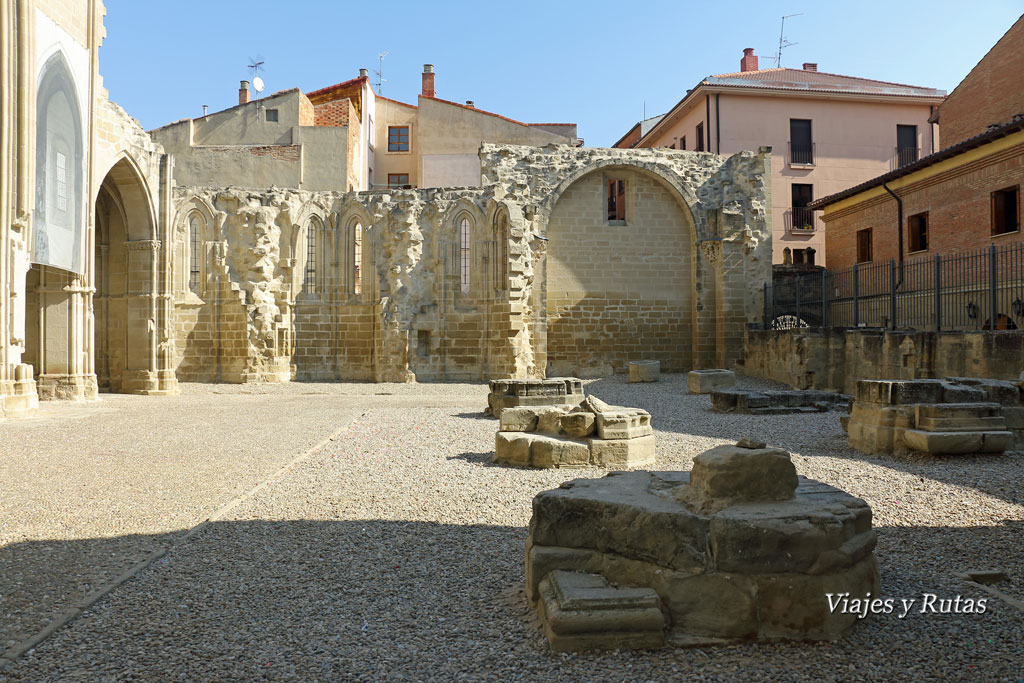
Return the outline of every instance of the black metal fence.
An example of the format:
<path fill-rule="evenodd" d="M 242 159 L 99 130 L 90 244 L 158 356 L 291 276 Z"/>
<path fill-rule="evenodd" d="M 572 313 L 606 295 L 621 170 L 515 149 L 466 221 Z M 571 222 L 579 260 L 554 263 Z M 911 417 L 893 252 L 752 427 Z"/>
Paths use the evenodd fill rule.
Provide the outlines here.
<path fill-rule="evenodd" d="M 764 325 L 768 329 L 787 329 L 797 327 L 859 327 L 932 330 L 936 331 L 1014 329 L 1024 325 L 1024 243 L 997 247 L 993 245 L 986 249 L 943 256 L 925 257 L 898 262 L 858 265 L 849 269 L 789 275 L 778 278 L 765 287 Z"/>

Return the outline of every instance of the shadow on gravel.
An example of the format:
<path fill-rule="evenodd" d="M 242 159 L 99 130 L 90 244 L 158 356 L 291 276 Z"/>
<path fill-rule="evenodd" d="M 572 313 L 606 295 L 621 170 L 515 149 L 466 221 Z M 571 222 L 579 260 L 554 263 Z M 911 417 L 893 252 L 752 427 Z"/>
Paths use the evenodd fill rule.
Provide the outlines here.
<path fill-rule="evenodd" d="M 0 673 L 0 680 L 140 678 L 146 680 L 272 679 L 327 680 L 433 679 L 682 680 L 712 674 L 714 679 L 794 679 L 905 678 L 908 671 L 945 672 L 949 676 L 973 675 L 988 680 L 1017 676 L 1023 650 L 1021 613 L 991 598 L 985 615 L 945 614 L 882 615 L 865 620 L 843 641 L 826 644 L 746 645 L 714 648 L 559 655 L 549 653 L 523 597 L 525 528 L 375 520 L 330 521 L 215 522 L 103 599 L 94 608 Z M 951 571 L 988 563 L 1019 572 L 1021 522 L 991 527 L 880 528 L 877 554 L 883 575 L 883 597 L 918 597 L 925 591 L 947 598 L 960 594 L 978 599 L 986 594 L 953 578 Z M 55 545 L 51 557 L 98 554 L 112 542 L 143 546 L 160 538 L 126 537 L 121 539 L 18 543 L 0 549 L 4 568 L 48 554 L 40 549 Z M 19 590 L 5 573 L 2 598 L 6 601 Z M 1003 554 L 1013 554 L 1014 566 L 1007 566 Z"/>
<path fill-rule="evenodd" d="M 462 460 L 474 464 L 489 467 L 509 467 L 493 461 L 494 451 L 484 453 L 478 453 L 468 452 L 446 457 L 449 460 Z"/>
<path fill-rule="evenodd" d="M 485 416 L 482 411 L 480 412 L 458 413 L 453 414 L 454 418 L 455 417 L 466 419 L 482 420 L 486 420 L 493 421 L 497 424 L 497 419 L 491 416 Z"/>

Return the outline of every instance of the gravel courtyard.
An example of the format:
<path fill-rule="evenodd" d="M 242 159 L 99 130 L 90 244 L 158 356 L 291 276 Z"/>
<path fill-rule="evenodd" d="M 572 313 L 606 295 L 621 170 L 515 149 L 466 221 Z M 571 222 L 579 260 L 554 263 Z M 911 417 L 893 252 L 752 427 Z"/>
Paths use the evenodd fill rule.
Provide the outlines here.
<path fill-rule="evenodd" d="M 95 405 L 45 405 L 38 418 L 0 422 L 0 681 L 71 680 L 738 680 L 867 680 L 916 679 L 1024 681 L 1024 457 L 1016 455 L 911 460 L 860 454 L 847 447 L 837 413 L 784 416 L 719 415 L 711 412 L 709 398 L 687 395 L 685 375 L 664 375 L 658 384 L 629 385 L 622 376 L 587 383 L 587 391 L 612 404 L 642 407 L 653 415 L 659 469 L 689 469 L 693 457 L 711 447 L 752 435 L 791 452 L 798 471 L 866 499 L 874 510 L 884 597 L 987 598 L 985 614 L 885 614 L 867 618 L 843 642 L 580 654 L 551 654 L 523 596 L 523 551 L 533 495 L 576 477 L 605 475 L 603 471 L 519 470 L 491 464 L 496 420 L 483 418 L 485 384 L 384 384 L 184 385 L 181 397 L 106 396 Z M 22 644 L 139 563 L 147 565 L 33 648 L 16 657 Z M 992 586 L 1010 599 L 1006 602 L 958 578 L 957 572 L 984 568 L 1002 569 L 1009 578 Z M 770 383 L 741 378 L 740 386 L 767 387 Z"/>

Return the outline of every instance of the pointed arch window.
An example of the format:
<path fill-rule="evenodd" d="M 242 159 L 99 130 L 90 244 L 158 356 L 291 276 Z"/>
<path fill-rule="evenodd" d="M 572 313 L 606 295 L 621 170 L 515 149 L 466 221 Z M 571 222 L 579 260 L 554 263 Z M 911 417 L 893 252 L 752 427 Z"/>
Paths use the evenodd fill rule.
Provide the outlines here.
<path fill-rule="evenodd" d="M 470 280 L 471 268 L 470 231 L 471 227 L 468 217 L 463 216 L 459 222 L 460 258 L 460 288 L 462 293 L 467 294 L 470 290 Z"/>
<path fill-rule="evenodd" d="M 306 261 L 304 275 L 304 291 L 311 294 L 318 292 L 317 283 L 317 260 L 318 248 L 317 241 L 319 237 L 320 228 L 320 224 L 318 219 L 314 217 L 308 222 L 306 233 Z"/>
<path fill-rule="evenodd" d="M 352 281 L 351 285 L 352 293 L 357 295 L 362 293 L 362 227 L 360 222 L 356 221 L 353 226 L 352 249 Z"/>
<path fill-rule="evenodd" d="M 188 284 L 189 290 L 196 294 L 200 294 L 201 269 L 201 256 L 202 218 L 196 213 L 191 213 L 188 224 L 189 234 L 189 277 Z"/>
<path fill-rule="evenodd" d="M 495 236 L 498 246 L 497 255 L 496 276 L 497 290 L 502 291 L 508 289 L 508 278 L 509 242 L 508 217 L 507 212 L 503 209 L 498 211 L 495 217 Z"/>

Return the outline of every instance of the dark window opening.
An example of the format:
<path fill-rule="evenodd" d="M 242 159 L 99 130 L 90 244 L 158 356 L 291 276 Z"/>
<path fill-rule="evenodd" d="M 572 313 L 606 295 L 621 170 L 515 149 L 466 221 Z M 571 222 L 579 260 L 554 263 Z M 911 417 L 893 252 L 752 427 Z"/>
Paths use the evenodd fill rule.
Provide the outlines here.
<path fill-rule="evenodd" d="M 429 330 L 417 330 L 417 355 L 420 357 L 425 358 L 430 356 L 431 334 Z"/>
<path fill-rule="evenodd" d="M 680 144 L 679 149 L 681 150 L 685 150 L 687 149 L 686 142 L 686 138 L 687 137 L 683 136 L 680 139 Z"/>
<path fill-rule="evenodd" d="M 862 263 L 873 261 L 872 252 L 872 229 L 868 228 L 857 231 L 856 236 L 856 263 Z"/>
<path fill-rule="evenodd" d="M 317 292 L 316 281 L 317 239 L 318 224 L 315 220 L 311 220 L 307 226 L 306 239 L 306 261 L 304 275 L 304 291 L 308 293 L 313 293 Z"/>
<path fill-rule="evenodd" d="M 813 201 L 813 185 L 809 184 L 793 183 L 791 187 L 793 221 L 792 226 L 794 230 L 814 230 L 814 211 L 807 206 Z"/>
<path fill-rule="evenodd" d="M 914 252 L 928 250 L 928 212 L 910 216 L 908 221 L 909 227 L 909 251 Z"/>
<path fill-rule="evenodd" d="M 811 247 L 803 249 L 794 249 L 792 253 L 793 265 L 814 265 L 816 250 Z"/>
<path fill-rule="evenodd" d="M 609 221 L 625 221 L 625 181 L 620 179 L 607 180 L 607 213 Z"/>
<path fill-rule="evenodd" d="M 695 151 L 704 151 L 705 147 L 704 140 L 704 123 L 698 123 L 696 129 L 696 142 Z"/>
<path fill-rule="evenodd" d="M 388 173 L 388 187 L 393 188 L 411 189 L 411 186 L 409 182 L 409 174 L 394 174 Z"/>
<path fill-rule="evenodd" d="M 388 126 L 388 152 L 401 151 L 409 151 L 409 126 Z"/>
<path fill-rule="evenodd" d="M 918 160 L 919 156 L 919 149 L 917 145 L 917 125 L 897 125 L 897 162 L 898 166 L 902 166 Z"/>
<path fill-rule="evenodd" d="M 796 164 L 814 164 L 814 150 L 812 136 L 812 124 L 811 120 L 801 119 L 790 119 L 790 143 L 791 163 Z"/>
<path fill-rule="evenodd" d="M 201 273 L 200 266 L 201 242 L 201 222 L 198 216 L 193 215 L 189 222 L 190 260 L 189 289 L 194 293 L 199 294 L 199 289 Z"/>
<path fill-rule="evenodd" d="M 997 235 L 1017 232 L 1020 228 L 1020 213 L 1019 186 L 1002 189 L 992 193 L 991 198 L 992 234 Z"/>
<path fill-rule="evenodd" d="M 279 122 L 279 113 L 277 109 L 266 109 L 265 112 L 265 121 L 270 122 Z"/>

